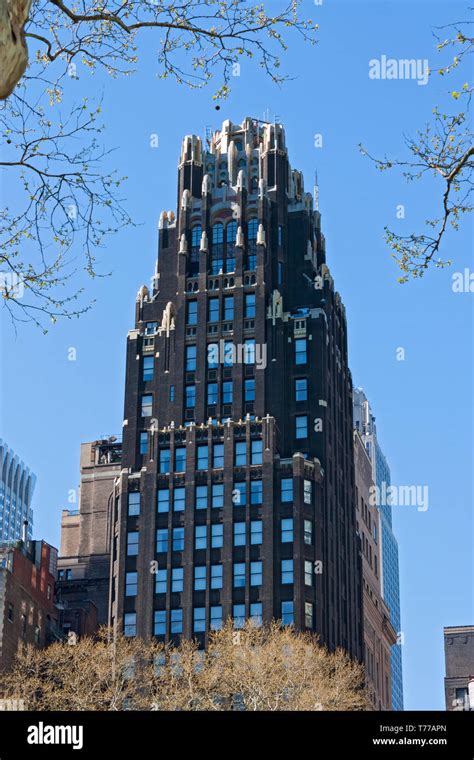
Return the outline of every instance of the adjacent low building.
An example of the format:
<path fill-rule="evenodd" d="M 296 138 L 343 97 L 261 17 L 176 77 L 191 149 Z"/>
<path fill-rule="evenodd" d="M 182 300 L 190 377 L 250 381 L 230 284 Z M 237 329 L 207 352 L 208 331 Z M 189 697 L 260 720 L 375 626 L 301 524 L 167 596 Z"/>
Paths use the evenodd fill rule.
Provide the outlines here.
<path fill-rule="evenodd" d="M 54 592 L 57 564 L 57 550 L 43 540 L 0 543 L 0 670 L 9 668 L 12 664 L 19 647 L 23 643 L 43 647 L 57 638 L 57 610 L 55 605 Z"/>
<path fill-rule="evenodd" d="M 61 522 L 61 540 L 58 573 L 57 593 L 62 634 L 67 634 L 71 631 L 79 635 L 91 634 L 101 625 L 109 623 L 109 590 L 111 533 L 114 482 L 121 470 L 121 444 L 114 436 L 82 444 L 80 456 L 80 501 L 78 510 L 63 510 Z"/>
<path fill-rule="evenodd" d="M 445 691 L 446 711 L 474 711 L 474 626 L 470 626 L 456 626 L 444 628 L 444 642 L 446 671 L 445 684 Z"/>

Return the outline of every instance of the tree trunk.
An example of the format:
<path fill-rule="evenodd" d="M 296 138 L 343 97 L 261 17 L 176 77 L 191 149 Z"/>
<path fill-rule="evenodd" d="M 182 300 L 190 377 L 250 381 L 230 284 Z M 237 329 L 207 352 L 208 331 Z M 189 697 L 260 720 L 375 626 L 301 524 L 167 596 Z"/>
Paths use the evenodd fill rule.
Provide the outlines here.
<path fill-rule="evenodd" d="M 27 20 L 32 0 L 0 0 L 0 99 L 5 99 L 11 94 L 26 68 L 28 60 L 28 53 L 24 35 L 24 26 Z"/>

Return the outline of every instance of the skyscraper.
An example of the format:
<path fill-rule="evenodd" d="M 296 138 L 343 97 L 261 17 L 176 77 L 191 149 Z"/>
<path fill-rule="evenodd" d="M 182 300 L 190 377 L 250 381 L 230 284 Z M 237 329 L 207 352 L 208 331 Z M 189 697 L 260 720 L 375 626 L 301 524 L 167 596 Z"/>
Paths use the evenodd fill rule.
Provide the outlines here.
<path fill-rule="evenodd" d="M 391 662 L 392 682 L 392 710 L 403 710 L 403 684 L 402 667 L 400 599 L 398 551 L 398 543 L 392 528 L 392 514 L 391 505 L 382 499 L 378 505 L 380 516 L 381 573 L 382 595 L 390 611 L 390 621 L 399 638 L 396 644 L 392 648 Z M 359 433 L 372 463 L 373 480 L 379 494 L 385 494 L 391 483 L 390 469 L 377 439 L 377 431 L 374 417 L 365 393 L 360 389 L 354 389 L 354 427 Z"/>
<path fill-rule="evenodd" d="M 20 540 L 23 535 L 23 525 L 27 523 L 27 538 L 31 540 L 33 524 L 33 512 L 31 508 L 31 502 L 36 481 L 36 477 L 29 469 L 8 446 L 5 441 L 0 439 L 0 541 Z"/>
<path fill-rule="evenodd" d="M 352 381 L 348 366 L 345 310 L 327 265 L 320 215 L 303 183 L 303 175 L 290 166 L 283 127 L 246 118 L 240 126 L 226 121 L 205 146 L 197 136 L 185 136 L 179 162 L 177 212 L 161 213 L 158 257 L 151 288 L 143 286 L 137 295 L 135 327 L 128 333 L 121 473 L 116 492 L 115 536 L 113 560 L 112 617 L 127 635 L 156 636 L 172 641 L 181 635 L 194 636 L 205 646 L 208 632 L 231 616 L 237 628 L 249 616 L 256 622 L 275 619 L 317 632 L 331 649 L 339 645 L 361 658 L 361 562 L 356 535 L 352 419 Z"/>

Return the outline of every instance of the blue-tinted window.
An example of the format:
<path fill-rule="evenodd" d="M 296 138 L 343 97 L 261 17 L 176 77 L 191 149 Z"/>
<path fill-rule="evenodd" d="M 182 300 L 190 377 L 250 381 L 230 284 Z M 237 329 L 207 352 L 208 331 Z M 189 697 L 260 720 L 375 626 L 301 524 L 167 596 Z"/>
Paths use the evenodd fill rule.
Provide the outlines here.
<path fill-rule="evenodd" d="M 232 381 L 223 381 L 223 397 L 222 399 L 224 404 L 228 404 L 232 403 L 233 399 L 233 385 Z"/>
<path fill-rule="evenodd" d="M 185 388 L 185 405 L 187 409 L 195 408 L 196 398 L 196 385 L 187 385 Z"/>
<path fill-rule="evenodd" d="M 224 484 L 212 484 L 212 490 L 211 503 L 213 508 L 222 508 L 224 505 Z"/>
<path fill-rule="evenodd" d="M 281 520 L 281 543 L 288 543 L 293 542 L 294 538 L 294 529 L 293 518 L 286 518 Z"/>
<path fill-rule="evenodd" d="M 220 355 L 219 352 L 219 345 L 216 343 L 211 343 L 207 345 L 207 359 L 208 369 L 214 369 L 218 368 Z"/>
<path fill-rule="evenodd" d="M 250 603 L 250 618 L 254 626 L 262 626 L 262 605 L 261 601 L 256 603 Z"/>
<path fill-rule="evenodd" d="M 155 594 L 165 594 L 167 590 L 167 568 L 163 568 L 157 570 L 155 577 Z"/>
<path fill-rule="evenodd" d="M 224 464 L 224 444 L 214 444 L 213 451 L 213 468 L 223 468 Z"/>
<path fill-rule="evenodd" d="M 193 619 L 193 631 L 196 633 L 205 632 L 205 620 L 206 616 L 204 607 L 198 607 L 194 608 Z"/>
<path fill-rule="evenodd" d="M 245 563 L 234 563 L 233 573 L 234 579 L 233 583 L 234 587 L 245 587 Z"/>
<path fill-rule="evenodd" d="M 235 466 L 246 466 L 246 457 L 247 447 L 245 441 L 240 441 L 235 443 Z"/>
<path fill-rule="evenodd" d="M 234 628 L 238 629 L 243 627 L 245 622 L 245 604 L 233 604 L 233 610 Z"/>
<path fill-rule="evenodd" d="M 256 464 L 262 464 L 263 460 L 263 444 L 262 440 L 251 440 L 251 464 L 255 465 Z"/>
<path fill-rule="evenodd" d="M 255 545 L 262 544 L 262 520 L 255 520 L 250 523 L 251 532 L 250 530 L 250 543 Z"/>
<path fill-rule="evenodd" d="M 150 381 L 153 379 L 154 371 L 154 356 L 143 356 L 142 375 L 142 380 L 146 382 L 146 381 Z"/>
<path fill-rule="evenodd" d="M 295 364 L 299 365 L 307 363 L 307 343 L 305 338 L 295 339 Z"/>
<path fill-rule="evenodd" d="M 261 504 L 263 500 L 263 496 L 262 481 L 260 480 L 252 480 L 251 483 L 251 504 Z"/>
<path fill-rule="evenodd" d="M 157 553 L 166 552 L 168 551 L 168 529 L 157 529 L 157 536 L 156 549 Z"/>
<path fill-rule="evenodd" d="M 241 546 L 245 545 L 246 541 L 246 523 L 242 521 L 243 522 L 238 522 L 234 523 L 234 546 Z"/>
<path fill-rule="evenodd" d="M 246 379 L 244 385 L 244 392 L 245 398 L 243 399 L 247 402 L 251 402 L 255 401 L 255 378 Z"/>
<path fill-rule="evenodd" d="M 154 635 L 160 635 L 164 636 L 166 633 L 166 610 L 159 610 L 154 612 Z"/>
<path fill-rule="evenodd" d="M 166 473 L 170 472 L 170 449 L 160 449 L 159 454 L 159 473 Z"/>
<path fill-rule="evenodd" d="M 197 550 L 202 549 L 206 549 L 207 541 L 207 526 L 203 525 L 204 526 L 195 526 L 195 549 Z"/>
<path fill-rule="evenodd" d="M 206 566 L 195 566 L 194 571 L 194 590 L 197 591 L 206 589 Z"/>
<path fill-rule="evenodd" d="M 186 469 L 186 447 L 177 447 L 175 450 L 175 472 L 184 472 Z"/>
<path fill-rule="evenodd" d="M 152 416 L 152 408 L 153 398 L 151 394 L 146 394 L 141 397 L 141 417 L 148 417 Z"/>
<path fill-rule="evenodd" d="M 304 439 L 308 437 L 308 419 L 307 415 L 298 415 L 295 419 L 295 434 L 297 439 Z"/>
<path fill-rule="evenodd" d="M 130 613 L 125 613 L 124 618 L 124 636 L 128 637 L 132 637 L 136 636 L 136 612 Z"/>
<path fill-rule="evenodd" d="M 245 506 L 246 502 L 246 482 L 244 481 L 234 482 L 233 496 L 232 497 L 234 506 Z"/>
<path fill-rule="evenodd" d="M 234 353 L 235 349 L 233 341 L 224 341 L 224 350 L 223 363 L 225 367 L 229 367 L 233 366 L 234 357 Z"/>
<path fill-rule="evenodd" d="M 247 365 L 251 365 L 255 364 L 255 339 L 246 339 L 244 342 L 244 346 L 243 363 Z"/>
<path fill-rule="evenodd" d="M 138 580 L 138 576 L 137 572 L 127 572 L 125 582 L 125 596 L 136 596 L 137 594 Z"/>
<path fill-rule="evenodd" d="M 172 569 L 172 575 L 171 592 L 182 592 L 184 585 L 184 569 L 179 567 Z"/>
<path fill-rule="evenodd" d="M 219 563 L 215 565 L 211 565 L 211 589 L 221 589 L 222 587 L 223 571 L 223 567 Z"/>
<path fill-rule="evenodd" d="M 260 561 L 250 562 L 250 586 L 262 586 L 262 562 Z"/>
<path fill-rule="evenodd" d="M 127 556 L 134 556 L 138 555 L 139 541 L 139 535 L 138 531 L 130 531 L 127 535 Z"/>
<path fill-rule="evenodd" d="M 232 321 L 234 318 L 234 296 L 225 296 L 224 299 L 224 313 L 223 317 L 224 321 Z"/>
<path fill-rule="evenodd" d="M 282 613 L 281 617 L 283 625 L 292 625 L 294 622 L 294 605 L 293 601 L 282 601 Z"/>
<path fill-rule="evenodd" d="M 295 379 L 295 401 L 307 401 L 307 378 Z"/>
<path fill-rule="evenodd" d="M 194 372 L 196 369 L 196 365 L 197 349 L 196 345 L 187 345 L 186 348 L 186 372 Z"/>
<path fill-rule="evenodd" d="M 158 489 L 157 494 L 157 509 L 159 513 L 164 512 L 169 512 L 169 502 L 170 498 L 168 489 Z"/>
<path fill-rule="evenodd" d="M 171 634 L 177 634 L 182 633 L 183 627 L 183 613 L 182 609 L 171 609 Z"/>
<path fill-rule="evenodd" d="M 208 383 L 207 390 L 207 405 L 216 405 L 218 400 L 218 387 L 217 383 Z"/>
<path fill-rule="evenodd" d="M 197 325 L 197 301 L 188 301 L 187 308 L 187 325 Z"/>
<path fill-rule="evenodd" d="M 208 445 L 197 445 L 197 470 L 208 470 Z"/>
<path fill-rule="evenodd" d="M 172 547 L 173 551 L 184 551 L 184 527 L 174 527 L 172 536 L 173 538 L 172 543 Z M 175 491 L 176 494 L 176 488 Z"/>
<path fill-rule="evenodd" d="M 148 453 L 148 433 L 145 431 L 141 432 L 140 431 L 139 442 L 139 453 L 142 455 Z"/>
<path fill-rule="evenodd" d="M 281 502 L 293 502 L 293 478 L 282 478 L 281 483 Z"/>
<path fill-rule="evenodd" d="M 211 548 L 222 548 L 223 544 L 223 524 L 213 524 L 211 527 Z"/>
<path fill-rule="evenodd" d="M 222 628 L 222 606 L 210 606 L 210 625 L 211 629 L 216 630 Z"/>
<path fill-rule="evenodd" d="M 207 507 L 208 488 L 207 485 L 196 486 L 196 509 L 206 509 Z"/>
<path fill-rule="evenodd" d="M 128 516 L 136 516 L 140 514 L 140 492 L 130 492 L 128 495 Z"/>
<path fill-rule="evenodd" d="M 174 385 L 170 385 L 169 392 L 169 399 L 171 402 L 174 401 L 175 394 L 174 391 Z"/>
<path fill-rule="evenodd" d="M 175 512 L 185 511 L 185 488 L 183 487 L 174 488 L 173 503 L 173 508 Z"/>
<path fill-rule="evenodd" d="M 304 520 L 304 543 L 307 545 L 312 545 L 313 524 L 312 524 L 311 520 Z"/>
<path fill-rule="evenodd" d="M 219 321 L 219 298 L 210 298 L 208 301 L 208 321 L 212 323 Z"/>
<path fill-rule="evenodd" d="M 245 310 L 244 314 L 245 318 L 255 318 L 256 314 L 256 297 L 255 293 L 245 294 Z"/>
<path fill-rule="evenodd" d="M 293 560 L 291 559 L 281 560 L 281 584 L 292 584 L 294 579 L 293 568 Z"/>

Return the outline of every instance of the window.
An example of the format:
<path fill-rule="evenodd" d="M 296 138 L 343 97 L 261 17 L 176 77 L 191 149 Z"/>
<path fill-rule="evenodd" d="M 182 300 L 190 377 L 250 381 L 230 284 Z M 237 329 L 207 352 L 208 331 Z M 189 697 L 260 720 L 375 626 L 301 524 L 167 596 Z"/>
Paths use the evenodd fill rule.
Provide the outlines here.
<path fill-rule="evenodd" d="M 246 502 L 246 481 L 241 481 L 239 482 L 235 482 L 234 486 L 232 499 L 235 506 L 245 506 Z"/>
<path fill-rule="evenodd" d="M 196 633 L 200 633 L 205 631 L 205 607 L 198 607 L 194 608 L 193 619 L 193 631 Z"/>
<path fill-rule="evenodd" d="M 175 395 L 174 392 L 174 385 L 170 385 L 169 392 L 169 401 L 173 402 L 174 400 Z"/>
<path fill-rule="evenodd" d="M 173 497 L 173 510 L 176 512 L 185 511 L 185 487 L 175 487 Z"/>
<path fill-rule="evenodd" d="M 294 621 L 294 605 L 293 601 L 282 601 L 282 614 L 281 616 L 283 625 L 292 625 Z"/>
<path fill-rule="evenodd" d="M 148 453 L 148 435 L 146 431 L 142 432 L 140 432 L 139 441 L 139 452 L 142 456 L 143 455 Z"/>
<path fill-rule="evenodd" d="M 281 584 L 292 584 L 294 579 L 293 566 L 293 559 L 281 560 Z"/>
<path fill-rule="evenodd" d="M 235 443 L 235 466 L 246 466 L 246 451 L 247 449 L 245 441 L 240 441 Z"/>
<path fill-rule="evenodd" d="M 154 370 L 154 356 L 143 356 L 142 373 L 142 380 L 145 382 L 153 380 Z"/>
<path fill-rule="evenodd" d="M 244 346 L 243 363 L 246 365 L 251 365 L 255 364 L 255 339 L 246 339 L 244 342 Z"/>
<path fill-rule="evenodd" d="M 211 343 L 207 345 L 207 357 L 208 369 L 214 369 L 218 368 L 219 362 L 219 345 L 216 343 Z"/>
<path fill-rule="evenodd" d="M 207 485 L 196 486 L 196 509 L 207 509 L 207 496 L 208 492 Z"/>
<path fill-rule="evenodd" d="M 218 396 L 218 387 L 217 383 L 208 383 L 207 390 L 207 404 L 211 406 L 217 404 Z"/>
<path fill-rule="evenodd" d="M 172 551 L 184 551 L 184 527 L 174 527 L 172 535 Z"/>
<path fill-rule="evenodd" d="M 301 379 L 295 379 L 295 401 L 307 401 L 307 378 Z"/>
<path fill-rule="evenodd" d="M 132 492 L 128 494 L 128 516 L 136 516 L 140 514 L 140 492 Z"/>
<path fill-rule="evenodd" d="M 167 589 L 167 568 L 158 569 L 156 574 L 155 581 L 155 594 L 165 594 Z"/>
<path fill-rule="evenodd" d="M 251 378 L 252 379 L 246 379 L 244 383 L 244 394 L 246 402 L 251 402 L 255 401 L 255 379 Z"/>
<path fill-rule="evenodd" d="M 211 527 L 211 548 L 222 548 L 223 544 L 223 524 L 213 524 Z"/>
<path fill-rule="evenodd" d="M 211 504 L 213 508 L 222 508 L 224 505 L 224 484 L 212 484 Z"/>
<path fill-rule="evenodd" d="M 293 478 L 282 478 L 281 483 L 281 501 L 284 503 L 293 501 Z"/>
<path fill-rule="evenodd" d="M 187 306 L 187 318 L 186 325 L 197 325 L 197 301 L 188 301 Z"/>
<path fill-rule="evenodd" d="M 223 384 L 223 404 L 231 404 L 233 400 L 233 385 L 232 381 L 224 381 Z"/>
<path fill-rule="evenodd" d="M 125 596 L 137 596 L 137 580 L 138 576 L 137 572 L 127 572 L 125 582 Z"/>
<path fill-rule="evenodd" d="M 307 504 L 311 504 L 312 502 L 312 482 L 309 480 L 304 479 L 304 503 Z"/>
<path fill-rule="evenodd" d="M 309 602 L 305 602 L 305 625 L 308 629 L 313 627 L 313 604 Z"/>
<path fill-rule="evenodd" d="M 143 395 L 141 399 L 141 417 L 150 417 L 152 414 L 152 395 Z"/>
<path fill-rule="evenodd" d="M 223 468 L 224 464 L 224 444 L 214 444 L 213 451 L 213 468 Z"/>
<path fill-rule="evenodd" d="M 175 634 L 182 633 L 183 625 L 183 613 L 182 609 L 171 609 L 171 634 Z"/>
<path fill-rule="evenodd" d="M 263 499 L 262 482 L 261 480 L 255 480 L 251 482 L 251 504 L 261 504 Z"/>
<path fill-rule="evenodd" d="M 307 545 L 312 545 L 312 538 L 313 526 L 311 520 L 304 520 L 304 543 Z"/>
<path fill-rule="evenodd" d="M 248 269 L 252 270 L 256 269 L 256 252 L 257 254 L 256 244 L 258 229 L 258 221 L 255 217 L 249 221 L 248 226 L 248 235 L 247 233 L 248 241 L 247 249 L 248 251 Z"/>
<path fill-rule="evenodd" d="M 196 369 L 196 363 L 197 349 L 196 345 L 187 345 L 186 348 L 186 372 L 194 372 Z"/>
<path fill-rule="evenodd" d="M 158 529 L 156 536 L 156 553 L 168 552 L 168 529 Z"/>
<path fill-rule="evenodd" d="M 148 335 L 153 335 L 155 334 L 157 330 L 158 324 L 157 322 L 146 322 L 145 327 L 145 335 L 150 336 Z"/>
<path fill-rule="evenodd" d="M 305 338 L 295 339 L 295 364 L 297 365 L 306 364 L 307 360 L 307 343 Z"/>
<path fill-rule="evenodd" d="M 245 563 L 234 563 L 234 573 L 233 571 L 234 579 L 234 584 L 233 582 L 234 587 L 245 587 Z"/>
<path fill-rule="evenodd" d="M 184 569 L 179 567 L 172 569 L 172 575 L 171 592 L 182 592 L 184 585 Z"/>
<path fill-rule="evenodd" d="M 166 610 L 159 610 L 154 612 L 154 635 L 166 635 Z"/>
<path fill-rule="evenodd" d="M 185 387 L 185 405 L 187 409 L 195 408 L 196 398 L 196 385 L 189 385 Z"/>
<path fill-rule="evenodd" d="M 278 279 L 278 284 L 279 286 L 282 285 L 283 281 L 283 264 L 282 262 L 278 262 L 278 271 L 277 275 Z"/>
<path fill-rule="evenodd" d="M 262 562 L 260 561 L 250 562 L 250 586 L 262 586 Z"/>
<path fill-rule="evenodd" d="M 158 489 L 157 494 L 157 509 L 158 513 L 163 513 L 169 511 L 169 489 Z"/>
<path fill-rule="evenodd" d="M 208 301 L 208 322 L 213 323 L 219 321 L 219 298 L 210 298 Z"/>
<path fill-rule="evenodd" d="M 211 565 L 211 589 L 221 589 L 222 587 L 223 571 L 223 567 L 219 563 L 215 565 Z"/>
<path fill-rule="evenodd" d="M 244 310 L 245 308 L 244 314 L 245 318 L 255 318 L 256 314 L 256 297 L 255 293 L 245 294 L 245 303 Z"/>
<path fill-rule="evenodd" d="M 206 589 L 206 566 L 195 566 L 194 571 L 194 590 L 197 591 Z"/>
<path fill-rule="evenodd" d="M 251 464 L 254 465 L 258 464 L 262 464 L 263 458 L 263 444 L 262 440 L 252 440 L 251 443 Z"/>
<path fill-rule="evenodd" d="M 241 546 L 245 545 L 246 541 L 246 523 L 242 521 L 243 522 L 238 522 L 234 523 L 234 546 Z"/>
<path fill-rule="evenodd" d="M 234 318 L 234 296 L 226 296 L 224 299 L 224 313 L 223 317 L 224 321 L 232 321 Z"/>
<path fill-rule="evenodd" d="M 159 473 L 168 473 L 170 470 L 170 449 L 160 449 L 159 454 Z"/>
<path fill-rule="evenodd" d="M 199 254 L 201 242 L 202 231 L 202 227 L 199 225 L 192 227 L 191 234 L 191 248 L 190 263 L 189 274 L 194 275 L 198 274 L 199 270 Z"/>
<path fill-rule="evenodd" d="M 235 243 L 236 239 L 237 225 L 236 221 L 232 221 L 227 225 L 226 232 L 227 247 L 226 268 L 226 272 L 231 272 L 235 271 Z"/>
<path fill-rule="evenodd" d="M 259 602 L 255 603 L 250 603 L 250 617 L 251 621 L 254 626 L 258 627 L 262 625 L 262 603 Z"/>
<path fill-rule="evenodd" d="M 293 542 L 294 538 L 293 518 L 286 518 L 281 520 L 281 543 L 288 543 Z"/>
<path fill-rule="evenodd" d="M 197 445 L 197 470 L 207 470 L 208 466 L 208 445 Z"/>
<path fill-rule="evenodd" d="M 234 628 L 238 629 L 243 628 L 245 621 L 245 604 L 233 604 L 233 612 Z"/>
<path fill-rule="evenodd" d="M 138 555 L 139 543 L 139 535 L 138 531 L 130 531 L 127 535 L 127 556 L 134 556 Z"/>
<path fill-rule="evenodd" d="M 314 585 L 313 584 L 313 566 L 311 561 L 306 560 L 304 563 L 304 569 L 305 585 L 310 586 Z"/>
<path fill-rule="evenodd" d="M 222 606 L 210 606 L 210 627 L 214 630 L 222 628 Z"/>
<path fill-rule="evenodd" d="M 296 439 L 304 439 L 308 437 L 308 419 L 307 415 L 298 415 L 295 419 L 295 431 Z"/>
<path fill-rule="evenodd" d="M 130 613 L 125 613 L 124 618 L 124 636 L 128 637 L 132 637 L 136 636 L 136 612 Z"/>
<path fill-rule="evenodd" d="M 223 268 L 223 261 L 224 247 L 223 242 L 224 238 L 223 225 L 219 223 L 212 226 L 212 238 L 211 261 L 211 274 L 218 274 Z"/>
<path fill-rule="evenodd" d="M 283 243 L 283 229 L 282 225 L 278 225 L 278 245 L 280 245 L 280 247 Z"/>
<path fill-rule="evenodd" d="M 204 526 L 195 526 L 195 549 L 197 550 L 202 549 L 206 549 L 207 541 L 207 526 L 203 525 Z"/>
<path fill-rule="evenodd" d="M 184 472 L 186 469 L 186 447 L 177 447 L 175 450 L 175 472 Z"/>
<path fill-rule="evenodd" d="M 255 520 L 250 522 L 250 543 L 256 545 L 262 544 L 262 520 Z"/>
<path fill-rule="evenodd" d="M 224 341 L 224 352 L 223 361 L 224 367 L 232 367 L 234 358 L 234 345 L 232 341 Z"/>

